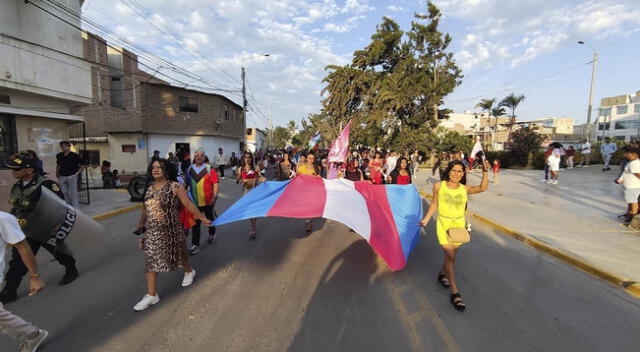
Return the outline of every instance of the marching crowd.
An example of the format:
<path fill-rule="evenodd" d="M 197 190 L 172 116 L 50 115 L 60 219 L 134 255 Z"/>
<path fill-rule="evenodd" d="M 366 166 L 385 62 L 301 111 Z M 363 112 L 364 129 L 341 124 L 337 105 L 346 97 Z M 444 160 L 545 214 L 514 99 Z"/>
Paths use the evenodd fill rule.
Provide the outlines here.
<path fill-rule="evenodd" d="M 200 253 L 201 225 L 208 231 L 207 243 L 216 243 L 216 228 L 210 224 L 216 216 L 215 207 L 220 189 L 220 181 L 226 178 L 225 172 L 241 187 L 243 194 L 250 192 L 261 182 L 290 180 L 300 174 L 330 179 L 342 178 L 353 181 L 363 181 L 378 185 L 387 184 L 407 185 L 414 182 L 422 156 L 417 150 L 413 153 L 362 149 L 352 152 L 344 162 L 330 163 L 327 150 L 276 150 L 227 156 L 221 147 L 211 159 L 201 147 L 193 153 L 193 158 L 170 154 L 166 159 L 155 152 L 147 171 L 148 182 L 144 197 L 144 206 L 134 233 L 139 236 L 138 246 L 144 251 L 147 291 L 141 300 L 134 306 L 134 310 L 141 311 L 159 302 L 157 287 L 158 274 L 184 269 L 183 287 L 190 286 L 194 281 L 197 271 L 189 264 L 189 257 Z M 65 274 L 58 284 L 64 285 L 74 281 L 79 275 L 73 256 L 57 250 L 52 245 L 37 241 L 20 228 L 29 212 L 33 212 L 42 188 L 47 188 L 73 206 L 77 206 L 77 188 L 74 184 L 76 177 L 85 166 L 77 154 L 69 151 L 69 142 L 61 142 L 62 151 L 58 156 L 57 183 L 45 177 L 35 153 L 25 152 L 12 156 L 6 166 L 12 169 L 17 182 L 12 188 L 10 213 L 0 213 L 0 247 L 13 244 L 12 256 L 0 299 L 0 329 L 22 342 L 23 351 L 34 351 L 46 337 L 47 333 L 5 310 L 2 305 L 17 300 L 17 290 L 24 275 L 30 274 L 29 295 L 34 295 L 44 287 L 34 257 L 40 247 L 45 247 L 65 268 Z M 468 195 L 487 191 L 489 183 L 489 169 L 493 172 L 495 184 L 500 170 L 499 160 L 481 162 L 465 156 L 461 150 L 440 153 L 431 174 L 439 173 L 440 182 L 434 182 L 430 207 L 418 225 L 425 226 L 434 218 L 437 239 L 444 253 L 444 262 L 437 274 L 438 283 L 449 289 L 451 303 L 456 310 L 465 311 L 465 305 L 457 284 L 454 265 L 459 247 L 470 240 L 466 217 Z M 640 194 L 640 145 L 635 142 L 625 147 L 625 161 L 615 182 L 622 184 L 628 209 L 622 217 L 629 222 L 638 212 L 638 198 Z M 567 168 L 573 168 L 574 148 L 565 149 L 558 143 L 552 143 L 545 154 L 546 168 L 552 183 L 557 183 L 561 160 L 565 157 Z M 467 174 L 478 166 L 482 169 L 482 178 L 479 185 L 467 185 Z M 602 147 L 605 163 L 604 171 L 610 169 L 609 162 L 617 147 L 606 142 Z M 253 241 L 257 236 L 256 219 L 250 219 L 248 238 Z M 588 166 L 590 147 L 586 141 L 581 148 L 584 166 Z M 4 272 L 4 251 L 0 251 L 0 280 Z M 306 232 L 312 232 L 312 221 L 307 219 Z M 191 245 L 187 247 L 187 236 L 191 234 Z"/>

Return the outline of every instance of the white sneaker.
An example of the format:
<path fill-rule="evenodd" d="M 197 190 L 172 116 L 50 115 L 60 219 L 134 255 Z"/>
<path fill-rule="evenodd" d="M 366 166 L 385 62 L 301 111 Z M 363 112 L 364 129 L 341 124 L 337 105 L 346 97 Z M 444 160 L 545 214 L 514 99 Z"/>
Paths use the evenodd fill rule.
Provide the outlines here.
<path fill-rule="evenodd" d="M 559 183 L 557 182 L 559 181 L 555 180 L 551 182 L 551 184 L 556 185 Z"/>
<path fill-rule="evenodd" d="M 38 335 L 32 339 L 28 339 L 24 340 L 20 346 L 20 352 L 35 352 L 38 348 L 41 343 L 45 340 L 48 335 L 48 331 L 40 329 L 38 329 Z"/>
<path fill-rule="evenodd" d="M 184 277 L 182 283 L 182 287 L 186 287 L 190 286 L 193 282 L 196 274 L 196 270 L 192 269 L 192 271 L 190 272 L 186 272 L 184 273 Z"/>
<path fill-rule="evenodd" d="M 585 168 L 590 166 L 586 165 L 583 165 L 584 166 L 581 166 Z"/>
<path fill-rule="evenodd" d="M 192 246 L 190 250 L 189 249 L 189 254 L 191 255 L 195 255 L 199 253 L 200 253 L 200 251 L 199 246 L 193 245 Z"/>
<path fill-rule="evenodd" d="M 134 307 L 135 312 L 136 311 L 142 311 L 146 309 L 150 306 L 158 303 L 160 299 L 158 295 L 152 296 L 148 294 L 145 294 L 142 299 L 142 300 L 137 303 Z"/>
<path fill-rule="evenodd" d="M 541 179 L 543 180 L 539 180 L 542 182 L 548 182 L 548 179 Z"/>
<path fill-rule="evenodd" d="M 550 179 L 545 182 L 549 184 L 550 184 L 554 181 Z"/>

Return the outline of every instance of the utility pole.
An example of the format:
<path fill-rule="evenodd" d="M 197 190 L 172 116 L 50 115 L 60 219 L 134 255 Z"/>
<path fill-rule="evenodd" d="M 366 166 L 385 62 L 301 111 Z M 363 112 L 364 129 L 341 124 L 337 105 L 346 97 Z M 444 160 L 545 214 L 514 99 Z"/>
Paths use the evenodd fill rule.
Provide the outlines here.
<path fill-rule="evenodd" d="M 589 100 L 587 120 L 586 129 L 585 127 L 587 141 L 590 142 L 590 129 L 592 109 L 593 93 L 595 82 L 595 75 L 597 64 L 598 57 L 598 53 L 596 49 L 592 45 L 588 45 L 592 48 L 593 52 L 592 70 L 591 81 L 589 96 Z M 587 44 L 583 41 L 578 41 L 578 44 Z M 605 120 L 606 123 L 606 117 Z"/>
<path fill-rule="evenodd" d="M 243 134 L 244 147 L 246 151 L 247 149 L 247 145 L 246 134 L 247 128 L 246 123 L 247 117 L 246 113 L 247 105 L 246 93 L 245 76 L 245 71 L 244 64 L 241 68 L 242 87 L 243 107 L 243 123 L 244 127 Z"/>

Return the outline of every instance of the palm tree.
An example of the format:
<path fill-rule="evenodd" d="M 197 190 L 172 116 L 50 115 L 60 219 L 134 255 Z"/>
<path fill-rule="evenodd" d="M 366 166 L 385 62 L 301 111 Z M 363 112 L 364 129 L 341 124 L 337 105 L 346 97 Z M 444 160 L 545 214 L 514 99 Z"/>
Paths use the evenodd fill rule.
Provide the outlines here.
<path fill-rule="evenodd" d="M 497 99 L 495 98 L 491 98 L 493 99 L 483 99 L 474 107 L 479 108 L 483 109 L 482 110 L 487 112 L 489 120 L 489 127 L 490 125 L 490 120 L 493 107 Z M 494 134 L 492 131 L 491 139 L 492 147 L 494 143 Z M 496 125 L 497 127 L 497 123 L 496 121 Z"/>
<path fill-rule="evenodd" d="M 515 121 L 515 110 L 520 103 L 525 100 L 525 96 L 523 95 L 516 96 L 514 93 L 512 93 L 506 97 L 500 102 L 498 106 L 501 107 L 506 107 L 510 109 L 511 109 L 512 114 L 511 115 L 513 121 Z"/>
<path fill-rule="evenodd" d="M 507 114 L 504 108 L 502 107 L 497 107 L 492 109 L 491 110 L 491 115 L 495 117 L 496 119 Z"/>

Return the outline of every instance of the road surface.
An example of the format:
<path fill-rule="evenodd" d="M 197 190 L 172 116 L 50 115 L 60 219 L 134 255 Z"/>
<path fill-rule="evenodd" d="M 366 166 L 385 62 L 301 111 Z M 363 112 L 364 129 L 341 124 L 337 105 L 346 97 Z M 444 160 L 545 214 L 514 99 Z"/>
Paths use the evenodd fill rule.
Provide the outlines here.
<path fill-rule="evenodd" d="M 81 275 L 77 281 L 65 287 L 55 286 L 64 271 L 44 250 L 38 255 L 42 275 L 49 286 L 35 297 L 26 297 L 26 281 L 21 287 L 19 300 L 6 307 L 51 332 L 41 351 L 181 351 L 528 351 L 637 351 L 639 345 L 640 303 L 620 289 L 571 267 L 480 224 L 474 224 L 473 242 L 460 251 L 457 267 L 460 288 L 468 308 L 464 313 L 456 312 L 449 303 L 447 291 L 436 282 L 436 275 L 443 256 L 436 242 L 432 222 L 411 255 L 408 266 L 400 272 L 391 272 L 360 237 L 339 223 L 319 219 L 314 223 L 315 231 L 307 237 L 303 220 L 272 218 L 258 220 L 258 240 L 247 241 L 248 221 L 220 226 L 217 245 L 203 245 L 201 253 L 191 258 L 197 273 L 196 282 L 189 288 L 180 287 L 182 272 L 160 275 L 159 289 L 160 303 L 143 312 L 134 312 L 132 308 L 145 292 L 142 252 L 136 248 L 136 238 L 131 234 L 140 213 L 136 211 L 102 221 L 108 230 L 103 248 L 93 251 L 76 251 Z M 219 213 L 240 195 L 230 181 L 222 185 L 224 192 L 217 209 Z M 17 350 L 17 344 L 1 334 L 0 351 Z"/>

